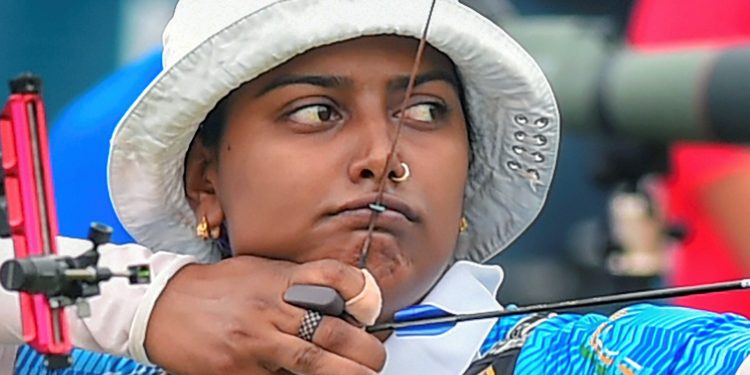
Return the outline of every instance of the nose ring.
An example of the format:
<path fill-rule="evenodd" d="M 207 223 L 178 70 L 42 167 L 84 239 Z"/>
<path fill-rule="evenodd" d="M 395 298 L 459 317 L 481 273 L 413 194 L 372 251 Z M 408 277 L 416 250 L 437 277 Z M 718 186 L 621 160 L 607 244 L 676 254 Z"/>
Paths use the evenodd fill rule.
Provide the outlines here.
<path fill-rule="evenodd" d="M 403 174 L 401 176 L 397 176 L 393 175 L 389 177 L 392 181 L 400 183 L 406 181 L 410 176 L 410 170 L 407 164 L 403 162 L 400 163 L 400 164 L 403 170 Z"/>

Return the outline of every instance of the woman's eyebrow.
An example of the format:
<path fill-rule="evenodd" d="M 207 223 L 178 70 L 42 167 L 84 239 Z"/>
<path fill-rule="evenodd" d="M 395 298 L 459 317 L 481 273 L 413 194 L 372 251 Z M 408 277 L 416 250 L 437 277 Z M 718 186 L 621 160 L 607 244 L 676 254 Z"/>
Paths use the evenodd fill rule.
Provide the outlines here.
<path fill-rule="evenodd" d="M 262 96 L 273 90 L 286 86 L 298 84 L 304 84 L 318 86 L 326 88 L 334 88 L 348 85 L 352 85 L 352 80 L 346 77 L 327 75 L 284 75 L 273 80 L 263 87 L 258 93 L 256 97 Z"/>
<path fill-rule="evenodd" d="M 416 76 L 415 81 L 415 87 L 431 81 L 444 81 L 451 85 L 457 93 L 460 92 L 458 80 L 455 73 L 443 70 L 433 70 Z M 401 91 L 406 90 L 410 76 L 403 76 L 394 79 L 389 82 L 389 91 Z"/>

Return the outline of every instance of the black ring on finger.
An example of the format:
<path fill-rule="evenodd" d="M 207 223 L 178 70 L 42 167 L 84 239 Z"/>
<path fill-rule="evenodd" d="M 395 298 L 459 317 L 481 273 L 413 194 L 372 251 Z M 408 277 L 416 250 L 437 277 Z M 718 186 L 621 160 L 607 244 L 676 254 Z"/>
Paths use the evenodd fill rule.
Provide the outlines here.
<path fill-rule="evenodd" d="M 313 338 L 314 334 L 321 322 L 323 318 L 322 314 L 314 310 L 306 310 L 306 311 L 298 331 L 298 336 L 304 340 L 311 342 Z"/>

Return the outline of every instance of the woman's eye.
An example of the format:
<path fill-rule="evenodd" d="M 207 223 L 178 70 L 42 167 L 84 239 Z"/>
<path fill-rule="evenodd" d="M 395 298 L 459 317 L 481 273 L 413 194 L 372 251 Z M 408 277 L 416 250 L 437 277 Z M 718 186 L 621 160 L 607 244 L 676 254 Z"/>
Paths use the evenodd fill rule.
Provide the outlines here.
<path fill-rule="evenodd" d="M 298 109 L 292 112 L 289 116 L 290 119 L 298 123 L 309 125 L 315 125 L 340 119 L 340 115 L 329 105 L 317 104 L 309 105 Z"/>
<path fill-rule="evenodd" d="M 432 122 L 436 121 L 442 112 L 442 108 L 438 104 L 434 103 L 420 103 L 411 106 L 407 108 L 404 112 L 404 118 L 408 120 L 418 121 L 423 122 Z"/>

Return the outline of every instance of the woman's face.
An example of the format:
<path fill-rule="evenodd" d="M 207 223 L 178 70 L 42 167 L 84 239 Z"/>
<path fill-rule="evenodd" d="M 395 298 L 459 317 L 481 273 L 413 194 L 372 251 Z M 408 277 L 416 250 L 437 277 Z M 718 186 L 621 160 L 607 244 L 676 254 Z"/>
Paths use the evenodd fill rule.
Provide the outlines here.
<path fill-rule="evenodd" d="M 247 254 L 299 262 L 330 258 L 356 266 L 360 257 L 371 211 L 366 207 L 375 200 L 379 180 L 384 169 L 393 176 L 403 175 L 400 162 L 407 163 L 412 175 L 402 183 L 386 178 L 384 205 L 389 209 L 377 218 L 367 264 L 383 291 L 385 317 L 400 308 L 418 301 L 435 283 L 451 259 L 457 239 L 468 167 L 469 150 L 466 124 L 453 65 L 446 56 L 428 46 L 418 73 L 417 84 L 409 100 L 394 159 L 386 169 L 385 163 L 395 136 L 400 108 L 404 97 L 418 42 L 413 39 L 391 36 L 361 38 L 315 49 L 299 56 L 246 84 L 229 98 L 225 129 L 218 148 L 203 151 L 213 154 L 196 163 L 191 157 L 188 167 L 188 194 L 198 215 L 206 215 L 213 226 L 225 222 L 234 254 Z M 196 164 L 201 171 L 199 182 L 189 181 Z"/>

